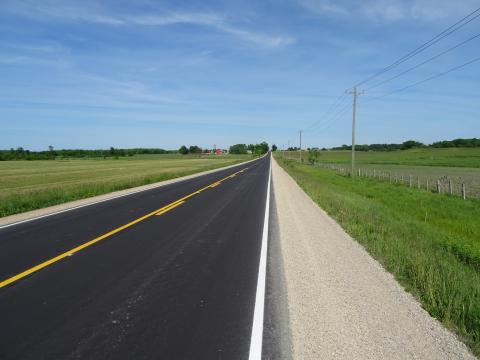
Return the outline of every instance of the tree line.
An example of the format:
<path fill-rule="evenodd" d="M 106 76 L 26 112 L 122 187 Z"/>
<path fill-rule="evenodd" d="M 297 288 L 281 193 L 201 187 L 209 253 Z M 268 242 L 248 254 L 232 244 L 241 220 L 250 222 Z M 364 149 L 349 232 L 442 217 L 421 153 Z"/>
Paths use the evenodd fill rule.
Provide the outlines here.
<path fill-rule="evenodd" d="M 457 139 L 434 142 L 431 144 L 426 144 L 413 140 L 409 140 L 399 144 L 360 144 L 355 146 L 355 151 L 387 151 L 406 150 L 414 148 L 443 148 L 466 147 L 480 147 L 480 139 L 475 138 L 467 139 L 459 138 Z M 341 145 L 343 146 L 335 147 L 331 148 L 331 150 L 351 150 L 351 145 Z"/>
<path fill-rule="evenodd" d="M 266 142 L 262 142 L 258 144 L 237 144 L 230 146 L 229 151 L 232 154 L 246 154 L 250 153 L 256 155 L 262 155 L 268 152 L 269 150 L 269 146 Z M 274 145 L 272 145 L 272 151 L 275 151 L 277 147 Z"/>
<path fill-rule="evenodd" d="M 49 149 L 45 151 L 31 151 L 22 147 L 19 147 L 15 149 L 11 148 L 10 150 L 0 150 L 0 161 L 15 160 L 53 160 L 57 158 L 67 159 L 68 158 L 105 158 L 112 157 L 114 158 L 132 156 L 142 154 L 159 154 L 176 153 L 176 151 L 166 150 L 159 148 L 144 148 L 122 149 L 117 149 L 113 147 L 109 149 L 97 149 L 93 150 L 77 149 L 61 149 L 57 150 L 50 146 Z"/>

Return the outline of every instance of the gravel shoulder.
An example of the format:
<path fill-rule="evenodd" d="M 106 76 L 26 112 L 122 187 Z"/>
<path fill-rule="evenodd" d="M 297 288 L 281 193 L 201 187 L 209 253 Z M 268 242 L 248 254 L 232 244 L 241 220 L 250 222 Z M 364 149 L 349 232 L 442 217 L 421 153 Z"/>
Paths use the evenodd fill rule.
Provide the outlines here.
<path fill-rule="evenodd" d="M 416 300 L 399 285 L 397 281 L 332 219 L 305 194 L 294 181 L 273 159 L 272 176 L 275 206 L 272 210 L 278 219 L 278 240 L 282 258 L 284 280 L 288 298 L 288 319 L 294 359 L 475 359 L 465 345 L 426 312 Z"/>

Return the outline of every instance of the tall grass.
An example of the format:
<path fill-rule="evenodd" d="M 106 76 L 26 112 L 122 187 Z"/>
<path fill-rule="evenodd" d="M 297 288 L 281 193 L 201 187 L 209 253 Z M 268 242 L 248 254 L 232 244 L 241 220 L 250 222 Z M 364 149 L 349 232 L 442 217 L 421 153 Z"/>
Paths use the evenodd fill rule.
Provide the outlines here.
<path fill-rule="evenodd" d="M 418 298 L 427 311 L 460 336 L 476 355 L 480 354 L 480 203 L 476 200 L 463 200 L 455 197 L 445 196 L 440 197 L 420 190 L 401 187 L 365 178 L 352 179 L 325 169 L 308 166 L 292 161 L 276 159 L 309 195 L 353 237 L 360 243 L 393 274 L 404 287 Z"/>

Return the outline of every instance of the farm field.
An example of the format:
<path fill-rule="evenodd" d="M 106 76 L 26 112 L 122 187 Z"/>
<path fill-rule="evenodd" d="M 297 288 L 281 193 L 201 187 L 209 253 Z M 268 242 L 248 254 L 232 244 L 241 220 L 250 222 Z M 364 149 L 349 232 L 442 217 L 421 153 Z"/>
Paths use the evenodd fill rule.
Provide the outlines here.
<path fill-rule="evenodd" d="M 282 159 L 280 154 L 275 154 L 279 163 L 311 197 L 375 258 L 410 292 L 418 299 L 429 313 L 441 321 L 448 328 L 456 332 L 471 348 L 476 355 L 480 355 L 480 224 L 477 220 L 480 216 L 480 207 L 477 200 L 463 200 L 457 197 L 441 196 L 418 189 L 395 186 L 370 178 L 358 178 L 354 181 L 349 177 L 333 171 Z"/>
<path fill-rule="evenodd" d="M 359 164 L 398 165 L 421 166 L 456 167 L 480 168 L 480 148 L 414 148 L 416 149 L 393 151 L 382 151 L 356 152 L 356 159 Z M 326 163 L 334 163 L 338 164 L 345 163 L 349 163 L 351 158 L 351 151 L 340 150 L 338 151 L 320 151 L 318 161 Z M 299 151 L 285 151 L 285 157 L 292 158 L 299 158 Z M 306 161 L 309 152 L 303 151 L 303 156 Z"/>
<path fill-rule="evenodd" d="M 238 155 L 208 156 L 168 154 L 164 155 L 140 155 L 131 157 L 115 159 L 110 158 L 33 161 L 6 161 L 0 162 L 0 217 L 70 201 L 169 179 L 234 164 L 251 159 L 251 155 Z"/>
<path fill-rule="evenodd" d="M 454 194 L 461 195 L 461 184 L 465 184 L 468 197 L 480 198 L 480 148 L 448 148 L 446 149 L 417 149 L 387 152 L 356 152 L 357 168 L 364 171 L 390 174 L 399 178 L 404 177 L 405 181 L 411 175 L 416 187 L 419 181 L 421 187 L 425 188 L 428 181 L 431 190 L 433 189 L 437 181 L 440 181 L 442 192 L 448 192 L 448 181 L 452 181 Z M 320 151 L 318 159 L 318 164 L 330 164 L 345 167 L 350 167 L 351 151 Z M 299 160 L 299 152 L 285 152 L 284 157 Z M 308 160 L 308 152 L 303 151 L 304 162 Z"/>

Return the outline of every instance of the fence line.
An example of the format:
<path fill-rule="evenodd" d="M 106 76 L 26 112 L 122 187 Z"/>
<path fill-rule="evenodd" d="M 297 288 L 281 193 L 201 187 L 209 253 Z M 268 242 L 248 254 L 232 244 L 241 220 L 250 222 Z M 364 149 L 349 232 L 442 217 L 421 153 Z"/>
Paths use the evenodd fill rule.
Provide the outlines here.
<path fill-rule="evenodd" d="M 429 192 L 443 194 L 448 194 L 454 196 L 459 196 L 465 200 L 468 198 L 475 198 L 475 194 L 468 193 L 467 185 L 463 182 L 460 183 L 452 181 L 447 175 L 437 179 L 433 189 L 427 177 L 424 181 L 417 175 L 415 179 L 412 174 L 405 174 L 395 171 L 388 171 L 375 169 L 361 168 L 357 168 L 356 172 L 356 176 L 364 178 L 371 178 L 393 184 L 402 185 L 411 188 L 423 189 Z M 327 163 L 315 163 L 314 166 L 329 169 L 340 173 L 346 176 L 351 176 L 351 167 Z M 287 158 L 287 160 L 293 160 L 298 162 L 300 160 L 293 158 Z"/>

